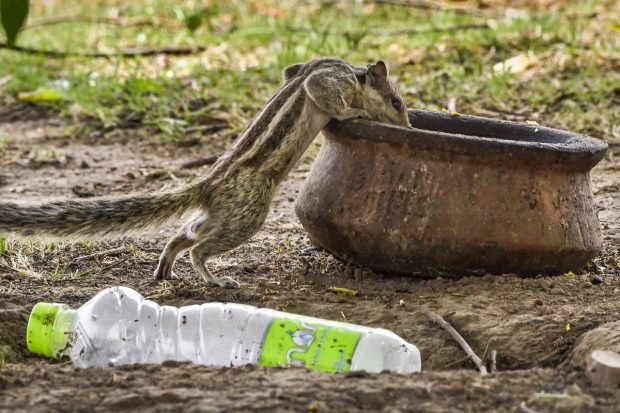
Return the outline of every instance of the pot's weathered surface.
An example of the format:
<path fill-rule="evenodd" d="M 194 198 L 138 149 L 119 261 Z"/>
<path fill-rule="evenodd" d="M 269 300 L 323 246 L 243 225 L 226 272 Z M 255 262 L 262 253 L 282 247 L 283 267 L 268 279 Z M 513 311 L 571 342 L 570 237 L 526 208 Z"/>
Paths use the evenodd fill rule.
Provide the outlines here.
<path fill-rule="evenodd" d="M 589 170 L 604 157 L 607 145 L 602 141 L 582 135 L 540 126 L 497 121 L 478 117 L 414 110 L 410 112 L 411 129 L 357 120 L 331 123 L 325 132 L 326 138 L 297 201 L 296 212 L 312 239 L 338 256 L 381 272 L 431 276 L 439 271 L 450 274 L 482 273 L 555 274 L 581 268 L 601 250 L 601 236 L 590 184 Z"/>

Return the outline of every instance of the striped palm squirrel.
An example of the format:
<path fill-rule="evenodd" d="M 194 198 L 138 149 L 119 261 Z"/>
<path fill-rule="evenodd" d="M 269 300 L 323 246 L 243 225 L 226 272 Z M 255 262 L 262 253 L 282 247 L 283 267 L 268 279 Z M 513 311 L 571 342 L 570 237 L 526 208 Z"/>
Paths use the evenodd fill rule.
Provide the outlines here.
<path fill-rule="evenodd" d="M 160 226 L 190 210 L 196 211 L 164 248 L 154 275 L 157 280 L 173 278 L 172 268 L 176 257 L 181 251 L 189 249 L 192 265 L 207 283 L 230 288 L 240 285 L 229 277 L 215 278 L 206 267 L 207 259 L 233 249 L 252 237 L 264 223 L 277 185 L 284 179 L 313 140 L 331 119 L 365 118 L 387 123 L 409 126 L 406 106 L 389 76 L 387 66 L 381 61 L 366 67 L 355 66 L 335 58 L 324 58 L 286 67 L 283 73 L 284 82 L 236 141 L 201 178 L 176 190 L 81 200 L 66 200 L 33 205 L 8 202 L 0 202 L 0 233 L 12 233 L 24 236 L 41 235 L 62 236 L 105 236 Z"/>

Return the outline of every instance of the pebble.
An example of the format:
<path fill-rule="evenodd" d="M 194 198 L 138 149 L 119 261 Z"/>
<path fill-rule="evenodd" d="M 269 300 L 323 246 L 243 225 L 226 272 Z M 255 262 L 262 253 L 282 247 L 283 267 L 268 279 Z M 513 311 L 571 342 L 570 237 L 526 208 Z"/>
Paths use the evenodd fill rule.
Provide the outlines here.
<path fill-rule="evenodd" d="M 594 285 L 598 285 L 603 283 L 604 281 L 602 277 L 598 275 L 596 275 L 591 279 L 591 283 Z"/>

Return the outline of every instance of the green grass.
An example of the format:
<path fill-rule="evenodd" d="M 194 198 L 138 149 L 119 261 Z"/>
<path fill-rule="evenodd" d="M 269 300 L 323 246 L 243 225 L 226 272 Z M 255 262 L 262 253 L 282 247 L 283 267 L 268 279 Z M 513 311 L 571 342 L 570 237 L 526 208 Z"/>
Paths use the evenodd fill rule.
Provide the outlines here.
<path fill-rule="evenodd" d="M 6 345 L 0 345 L 0 371 L 3 369 L 8 360 L 11 353 L 11 349 L 10 346 Z"/>
<path fill-rule="evenodd" d="M 357 2 L 329 2 L 259 1 L 203 2 L 199 9 L 194 2 L 134 1 L 120 8 L 102 3 L 66 1 L 44 6 L 34 1 L 30 19 L 61 15 L 108 16 L 117 12 L 128 18 L 146 18 L 154 25 L 125 27 L 80 22 L 36 27 L 23 31 L 17 43 L 25 46 L 72 51 L 104 51 L 135 46 L 209 45 L 205 52 L 181 57 L 91 59 L 87 58 L 52 59 L 0 50 L 0 79 L 10 76 L 0 87 L 0 99 L 10 103 L 19 93 L 53 85 L 54 81 L 67 80 L 66 100 L 46 104 L 68 118 L 85 121 L 95 128 L 148 126 L 168 137 L 182 137 L 186 126 L 208 123 L 216 119 L 229 121 L 235 129 L 242 127 L 256 112 L 279 85 L 281 70 L 288 64 L 321 56 L 336 56 L 361 64 L 383 59 L 389 62 L 410 107 L 438 109 L 454 98 L 460 113 L 514 113 L 551 125 L 607 137 L 620 122 L 620 34 L 616 27 L 620 14 L 611 1 L 562 2 L 560 10 L 546 13 L 528 9 L 521 18 L 506 19 L 503 9 L 493 8 L 485 12 L 498 16 L 492 18 Z M 531 66 L 521 73 L 498 73 L 492 66 L 514 56 L 530 53 L 534 56 Z M 426 29 L 487 22 L 490 28 L 402 34 L 391 33 L 399 29 Z M 189 16 L 200 16 L 201 25 L 191 32 L 185 27 Z M 594 11 L 600 14 L 595 19 L 586 14 Z"/>

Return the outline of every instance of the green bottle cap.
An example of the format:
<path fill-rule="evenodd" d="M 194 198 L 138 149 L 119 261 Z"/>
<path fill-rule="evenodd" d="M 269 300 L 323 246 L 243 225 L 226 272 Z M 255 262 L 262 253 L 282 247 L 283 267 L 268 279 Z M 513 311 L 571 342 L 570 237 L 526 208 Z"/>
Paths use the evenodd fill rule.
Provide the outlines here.
<path fill-rule="evenodd" d="M 66 341 L 64 331 L 54 331 L 54 327 L 58 310 L 69 307 L 65 304 L 40 302 L 35 305 L 31 312 L 27 328 L 27 346 L 30 351 L 50 358 L 55 356 L 52 349 L 53 343 L 58 346 L 59 340 Z M 64 337 L 57 337 L 60 333 Z"/>

